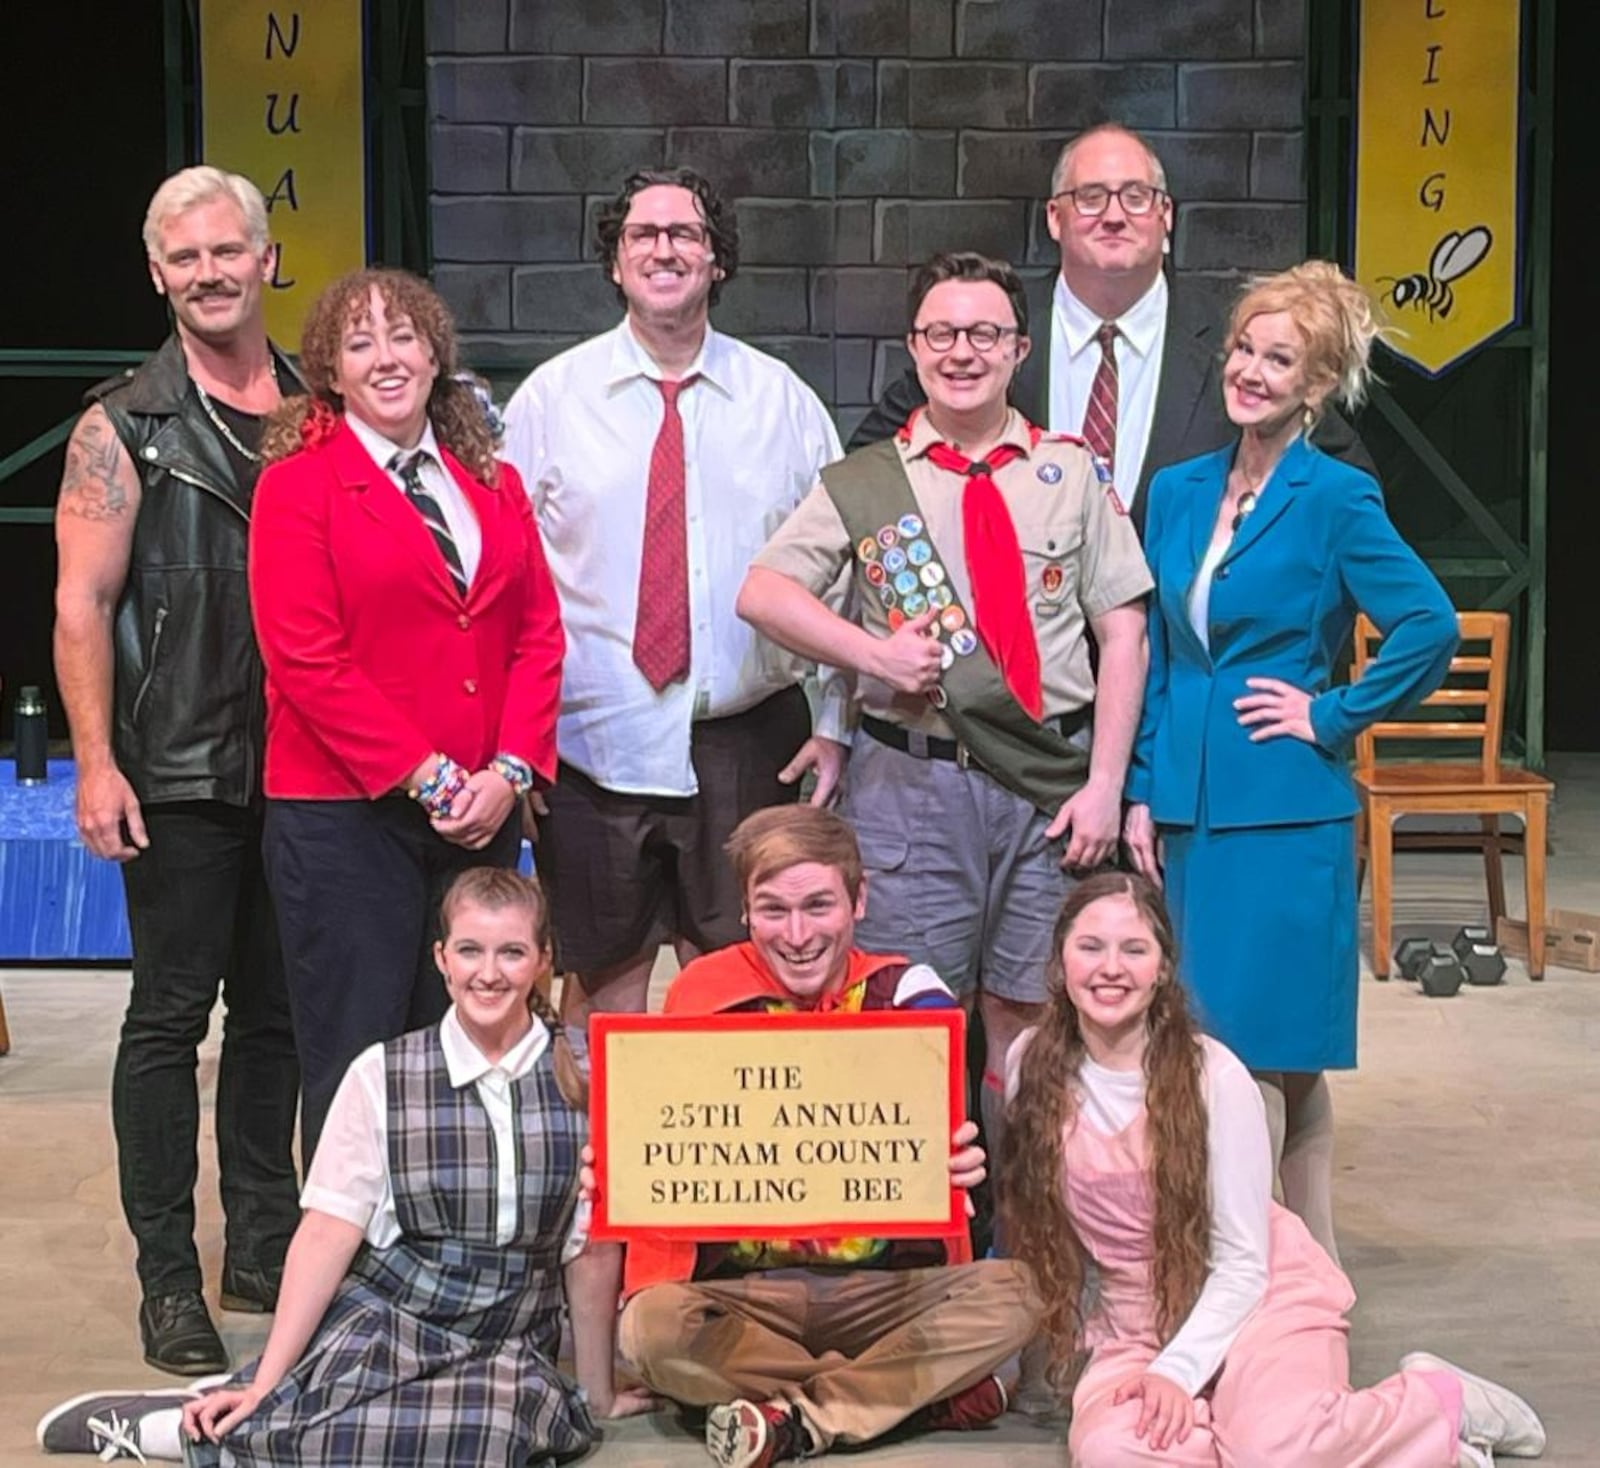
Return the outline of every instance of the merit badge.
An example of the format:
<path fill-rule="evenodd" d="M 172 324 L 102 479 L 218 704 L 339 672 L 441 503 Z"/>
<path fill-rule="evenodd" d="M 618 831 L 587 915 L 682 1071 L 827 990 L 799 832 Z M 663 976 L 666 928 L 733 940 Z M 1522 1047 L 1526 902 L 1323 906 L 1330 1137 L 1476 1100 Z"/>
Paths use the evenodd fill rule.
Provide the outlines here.
<path fill-rule="evenodd" d="M 939 622 L 946 632 L 953 634 L 961 629 L 966 623 L 966 616 L 964 610 L 957 606 L 949 606 L 943 610 Z"/>
<path fill-rule="evenodd" d="M 1048 562 L 1043 569 L 1041 579 L 1043 594 L 1050 599 L 1059 599 L 1063 594 L 1065 583 L 1065 572 L 1061 562 Z"/>
<path fill-rule="evenodd" d="M 1119 516 L 1127 516 L 1128 510 L 1114 484 L 1112 466 L 1110 462 L 1102 456 L 1095 456 L 1092 461 L 1097 482 L 1103 487 L 1114 510 Z"/>
<path fill-rule="evenodd" d="M 917 515 L 908 513 L 900 518 L 898 522 L 898 529 L 900 534 L 908 539 L 914 538 L 922 533 L 924 526 L 923 520 Z"/>
<path fill-rule="evenodd" d="M 886 550 L 883 557 L 883 563 L 885 570 L 891 574 L 896 574 L 906 569 L 908 557 L 905 551 L 897 546 Z"/>
<path fill-rule="evenodd" d="M 888 584 L 883 584 L 878 587 L 878 594 L 882 605 L 887 608 L 893 607 L 896 601 L 896 594 L 892 586 Z"/>
<path fill-rule="evenodd" d="M 927 596 L 929 603 L 942 609 L 950 607 L 954 601 L 954 596 L 950 588 L 945 584 L 928 589 Z"/>
<path fill-rule="evenodd" d="M 948 696 L 943 688 L 937 685 L 929 690 L 926 696 L 931 705 L 938 710 L 946 707 L 948 700 Z"/>
<path fill-rule="evenodd" d="M 876 539 L 879 545 L 885 549 L 896 545 L 899 538 L 897 530 L 892 526 L 884 526 L 877 534 Z"/>
<path fill-rule="evenodd" d="M 886 579 L 886 572 L 884 566 L 876 561 L 866 563 L 864 573 L 869 583 L 875 586 L 882 586 Z"/>
<path fill-rule="evenodd" d="M 950 645 L 957 656 L 968 656 L 977 648 L 977 637 L 970 628 L 961 628 L 951 635 Z"/>
<path fill-rule="evenodd" d="M 948 670 L 952 665 L 954 661 L 955 655 L 950 646 L 946 645 L 941 648 L 941 670 Z"/>
<path fill-rule="evenodd" d="M 874 537 L 869 536 L 862 538 L 857 547 L 858 556 L 864 563 L 873 561 L 878 557 L 879 549 Z"/>
<path fill-rule="evenodd" d="M 893 585 L 897 594 L 904 597 L 918 590 L 919 584 L 917 574 L 907 568 L 894 577 Z"/>
<path fill-rule="evenodd" d="M 1048 462 L 1040 465 L 1036 472 L 1039 480 L 1047 484 L 1059 483 L 1063 476 L 1063 472 L 1060 466 L 1052 462 Z"/>
<path fill-rule="evenodd" d="M 941 585 L 946 580 L 946 572 L 942 565 L 935 562 L 923 566 L 920 571 L 920 579 L 923 585 L 930 588 Z"/>
<path fill-rule="evenodd" d="M 924 613 L 928 608 L 927 598 L 919 593 L 913 593 L 904 597 L 901 605 L 906 617 L 917 617 Z"/>
<path fill-rule="evenodd" d="M 906 614 L 898 607 L 891 607 L 888 612 L 888 624 L 892 632 L 897 631 L 903 626 L 906 620 Z"/>
<path fill-rule="evenodd" d="M 932 549 L 929 541 L 918 539 L 911 542 L 906 551 L 907 557 L 912 565 L 919 566 L 926 564 L 932 559 Z"/>

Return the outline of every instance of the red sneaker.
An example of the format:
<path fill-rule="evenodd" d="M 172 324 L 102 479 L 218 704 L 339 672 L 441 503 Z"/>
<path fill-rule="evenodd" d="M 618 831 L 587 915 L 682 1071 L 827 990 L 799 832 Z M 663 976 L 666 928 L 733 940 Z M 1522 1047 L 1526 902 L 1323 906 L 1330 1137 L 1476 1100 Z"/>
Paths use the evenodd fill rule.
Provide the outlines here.
<path fill-rule="evenodd" d="M 707 1449 L 720 1468 L 768 1468 L 772 1464 L 801 1458 L 811 1446 L 811 1440 L 797 1409 L 780 1402 L 757 1403 L 740 1399 L 712 1409 L 707 1416 L 706 1433 Z"/>
<path fill-rule="evenodd" d="M 970 1430 L 993 1423 L 1004 1414 L 1008 1406 L 1008 1397 L 1004 1386 L 998 1377 L 991 1375 L 951 1396 L 932 1403 L 927 1410 L 929 1430 Z"/>

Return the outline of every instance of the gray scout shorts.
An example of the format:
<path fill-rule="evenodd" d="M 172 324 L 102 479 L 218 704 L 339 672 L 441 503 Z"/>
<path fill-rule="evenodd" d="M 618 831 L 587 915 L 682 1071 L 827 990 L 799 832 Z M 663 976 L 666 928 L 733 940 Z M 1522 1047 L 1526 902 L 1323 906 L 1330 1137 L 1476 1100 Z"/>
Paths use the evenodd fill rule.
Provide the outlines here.
<path fill-rule="evenodd" d="M 867 914 L 856 927 L 855 944 L 871 952 L 893 952 L 932 966 L 959 997 L 978 989 L 1018 1002 L 1041 1002 L 1046 998 L 1045 972 L 1055 920 L 1074 879 L 1059 866 L 1065 843 L 1044 837 L 1049 818 L 979 768 L 962 768 L 950 760 L 926 759 L 889 747 L 862 730 L 855 735 L 840 810 L 856 831 L 867 876 Z"/>

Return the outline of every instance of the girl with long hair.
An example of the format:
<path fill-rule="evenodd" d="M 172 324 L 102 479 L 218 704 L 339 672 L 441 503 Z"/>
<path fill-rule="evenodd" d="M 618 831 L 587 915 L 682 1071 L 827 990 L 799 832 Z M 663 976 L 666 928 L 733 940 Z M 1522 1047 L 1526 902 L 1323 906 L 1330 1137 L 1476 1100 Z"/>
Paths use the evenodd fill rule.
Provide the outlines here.
<path fill-rule="evenodd" d="M 645 1410 L 648 1394 L 615 1391 L 612 1370 L 621 1249 L 589 1243 L 577 1207 L 580 1152 L 586 1132 L 587 1085 L 580 1055 L 547 1000 L 551 963 L 545 900 L 536 883 L 504 869 L 474 868 L 460 874 L 445 895 L 435 956 L 452 1002 L 442 1022 L 369 1048 L 351 1065 L 333 1100 L 321 1145 L 310 1167 L 272 1329 L 260 1360 L 205 1393 L 93 1394 L 62 1405 L 40 1422 L 39 1442 L 48 1451 L 223 1465 L 451 1464 L 453 1468 L 519 1468 L 584 1451 L 596 1437 L 592 1418 Z M 570 1302 L 579 1388 L 556 1367 L 562 1310 Z"/>
<path fill-rule="evenodd" d="M 1360 1392 L 1349 1387 L 1346 1312 L 1355 1299 L 1349 1282 L 1296 1216 L 1272 1202 L 1269 1140 L 1262 1098 L 1247 1069 L 1218 1041 L 1197 1035 L 1176 977 L 1176 945 L 1160 894 L 1145 877 L 1109 872 L 1086 879 L 1068 897 L 1055 927 L 1046 1017 L 1016 1041 L 1008 1061 L 1009 1110 L 1000 1163 L 1002 1220 L 1011 1252 L 1033 1269 L 1045 1307 L 1042 1325 L 1056 1380 L 1064 1380 L 1079 1352 L 1089 1357 L 1074 1390 L 1070 1450 L 1075 1468 L 1127 1468 L 1141 1464 L 1289 1468 L 1490 1468 L 1490 1451 L 1533 1457 L 1544 1448 L 1545 1432 L 1532 1408 L 1509 1390 L 1420 1352 L 1404 1358 L 1399 1374 Z M 1093 1305 L 1084 1309 L 1085 1273 L 1092 1260 L 1099 1284 Z"/>

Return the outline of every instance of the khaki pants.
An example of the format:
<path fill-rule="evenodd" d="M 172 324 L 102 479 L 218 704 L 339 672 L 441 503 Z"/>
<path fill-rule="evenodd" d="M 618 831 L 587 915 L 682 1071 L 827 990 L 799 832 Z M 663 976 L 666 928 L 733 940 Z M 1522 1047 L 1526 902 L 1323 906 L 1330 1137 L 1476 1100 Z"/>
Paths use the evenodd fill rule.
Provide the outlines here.
<path fill-rule="evenodd" d="M 953 1395 L 994 1373 L 1033 1333 L 1040 1307 L 1027 1267 L 1010 1260 L 989 1260 L 965 1265 L 898 1271 L 779 1271 L 731 1281 L 656 1285 L 629 1299 L 619 1325 L 621 1351 L 652 1390 L 684 1404 L 709 1407 L 739 1398 L 797 1404 L 820 1448 L 875 1439 L 927 1405 Z"/>

